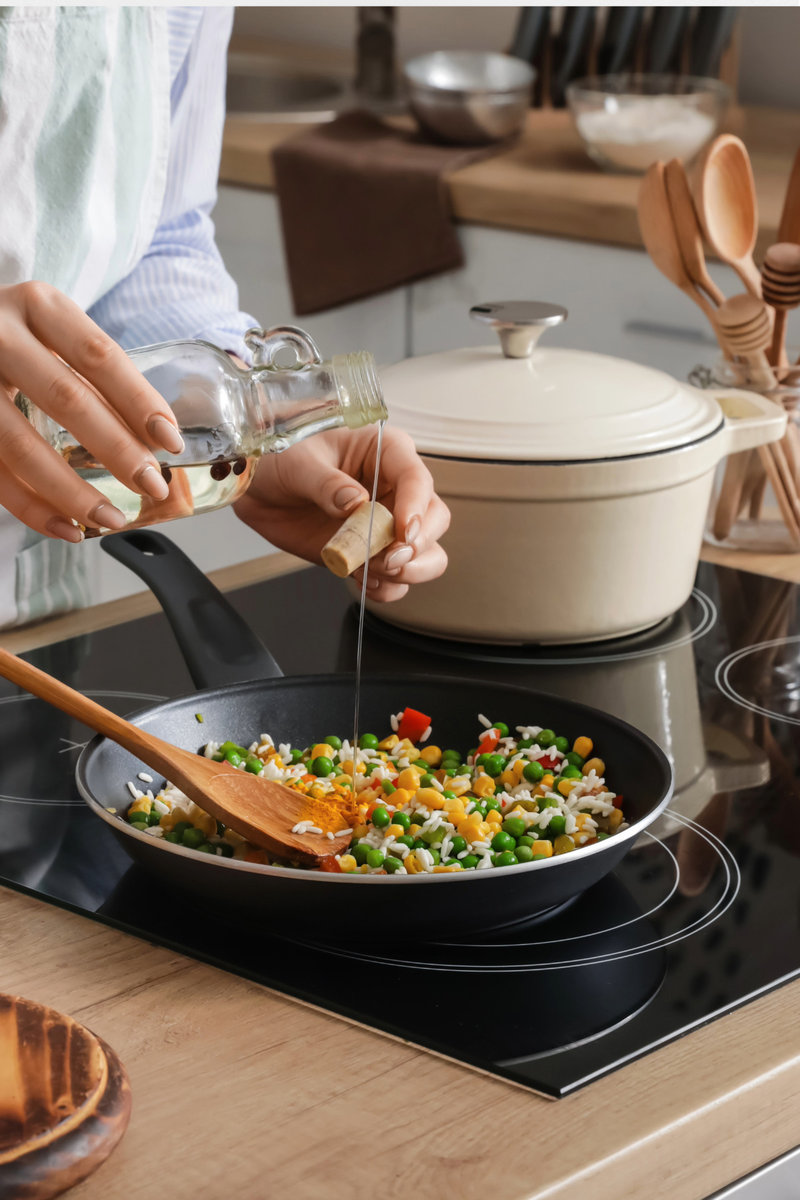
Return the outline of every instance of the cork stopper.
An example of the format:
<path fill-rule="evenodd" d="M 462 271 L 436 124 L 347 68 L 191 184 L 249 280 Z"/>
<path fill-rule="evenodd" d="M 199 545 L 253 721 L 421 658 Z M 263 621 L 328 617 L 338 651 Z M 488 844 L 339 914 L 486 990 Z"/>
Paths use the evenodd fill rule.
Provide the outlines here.
<path fill-rule="evenodd" d="M 371 502 L 367 499 L 349 516 L 322 549 L 321 555 L 323 563 L 332 573 L 341 578 L 349 576 L 369 559 L 387 547 L 395 540 L 394 521 L 392 514 L 380 503 L 376 502 L 370 543 L 368 548 L 367 541 L 369 529 Z"/>

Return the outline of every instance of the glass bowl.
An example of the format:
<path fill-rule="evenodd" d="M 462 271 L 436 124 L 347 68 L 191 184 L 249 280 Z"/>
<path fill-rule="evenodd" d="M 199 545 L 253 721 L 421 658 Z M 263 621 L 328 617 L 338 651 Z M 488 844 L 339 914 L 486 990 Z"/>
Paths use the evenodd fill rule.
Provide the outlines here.
<path fill-rule="evenodd" d="M 577 130 L 590 157 L 603 168 L 616 172 L 643 173 L 655 161 L 677 158 L 687 163 L 696 156 L 716 133 L 730 98 L 730 89 L 718 80 L 704 77 L 628 73 L 578 79 L 566 87 L 566 98 Z"/>

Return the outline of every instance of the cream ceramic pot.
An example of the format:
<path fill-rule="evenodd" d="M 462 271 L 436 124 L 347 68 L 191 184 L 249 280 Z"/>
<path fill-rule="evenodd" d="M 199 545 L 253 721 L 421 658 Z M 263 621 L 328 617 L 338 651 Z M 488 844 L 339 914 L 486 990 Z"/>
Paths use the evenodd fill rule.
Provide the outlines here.
<path fill-rule="evenodd" d="M 384 370 L 382 380 L 390 420 L 412 435 L 453 518 L 443 542 L 450 564 L 441 579 L 415 587 L 401 601 L 373 608 L 384 620 L 431 635 L 484 642 L 521 643 L 565 643 L 619 637 L 653 625 L 682 606 L 692 589 L 715 469 L 724 456 L 779 439 L 785 430 L 785 412 L 758 394 L 732 389 L 696 390 L 664 373 L 632 362 L 598 354 L 536 345 L 542 330 L 566 318 L 566 310 L 550 304 L 499 302 L 475 306 L 470 315 L 495 327 L 502 344 L 408 359 Z"/>

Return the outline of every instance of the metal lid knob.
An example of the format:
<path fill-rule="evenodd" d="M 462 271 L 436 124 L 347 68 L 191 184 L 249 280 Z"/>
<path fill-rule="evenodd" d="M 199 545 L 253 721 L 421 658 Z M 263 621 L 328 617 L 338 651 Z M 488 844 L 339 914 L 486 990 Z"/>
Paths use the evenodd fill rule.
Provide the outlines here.
<path fill-rule="evenodd" d="M 530 357 L 541 335 L 546 328 L 559 324 L 568 317 L 567 310 L 561 306 L 545 302 L 525 301 L 501 301 L 483 303 L 472 307 L 469 314 L 472 318 L 493 327 L 498 334 L 504 356 L 512 358 Z"/>

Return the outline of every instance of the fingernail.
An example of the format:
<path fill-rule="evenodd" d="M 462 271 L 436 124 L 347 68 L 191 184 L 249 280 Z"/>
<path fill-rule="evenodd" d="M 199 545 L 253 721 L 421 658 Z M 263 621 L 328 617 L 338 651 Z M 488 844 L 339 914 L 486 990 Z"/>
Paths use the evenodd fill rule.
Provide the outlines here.
<path fill-rule="evenodd" d="M 169 487 L 160 470 L 148 463 L 134 474 L 134 478 L 141 489 L 155 500 L 165 500 L 169 495 Z"/>
<path fill-rule="evenodd" d="M 361 491 L 356 487 L 350 486 L 346 486 L 339 489 L 334 498 L 334 503 L 336 507 L 344 511 L 350 508 L 356 500 L 360 500 L 362 495 Z"/>
<path fill-rule="evenodd" d="M 386 559 L 386 568 L 388 571 L 397 572 L 414 557 L 414 550 L 413 546 L 407 545 L 394 550 Z"/>
<path fill-rule="evenodd" d="M 153 440 L 170 453 L 178 454 L 184 452 L 185 446 L 182 436 L 175 426 L 166 418 L 161 415 L 154 415 L 147 423 L 147 428 Z"/>
<path fill-rule="evenodd" d="M 376 589 L 380 586 L 380 580 L 371 576 L 367 576 L 367 590 Z"/>
<path fill-rule="evenodd" d="M 411 517 L 406 526 L 405 537 L 406 544 L 413 544 L 417 539 L 421 530 L 421 518 L 416 515 Z"/>
<path fill-rule="evenodd" d="M 47 522 L 45 528 L 54 536 L 66 541 L 73 543 L 78 543 L 84 541 L 84 535 L 81 529 L 73 522 L 63 517 L 52 517 Z"/>
<path fill-rule="evenodd" d="M 112 529 L 118 530 L 124 528 L 127 523 L 127 519 L 123 513 L 111 504 L 105 503 L 100 503 L 93 509 L 89 515 L 92 521 L 101 528 Z"/>

